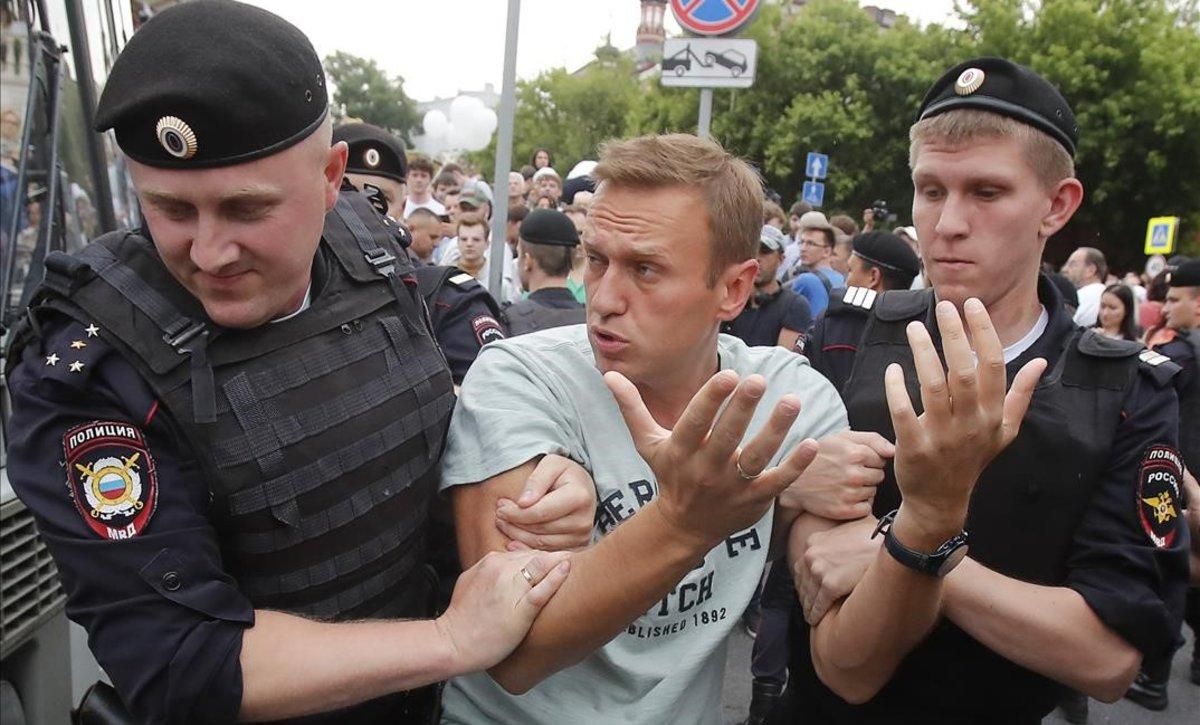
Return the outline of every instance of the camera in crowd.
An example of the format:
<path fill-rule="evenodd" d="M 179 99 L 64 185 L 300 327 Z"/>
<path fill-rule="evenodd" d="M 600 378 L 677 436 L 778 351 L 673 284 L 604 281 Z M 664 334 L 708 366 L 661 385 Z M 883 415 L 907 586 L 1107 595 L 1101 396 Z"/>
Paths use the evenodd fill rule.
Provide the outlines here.
<path fill-rule="evenodd" d="M 897 216 L 894 212 L 890 212 L 886 200 L 875 200 L 871 206 L 872 218 L 875 224 L 882 226 L 894 224 L 897 220 Z"/>

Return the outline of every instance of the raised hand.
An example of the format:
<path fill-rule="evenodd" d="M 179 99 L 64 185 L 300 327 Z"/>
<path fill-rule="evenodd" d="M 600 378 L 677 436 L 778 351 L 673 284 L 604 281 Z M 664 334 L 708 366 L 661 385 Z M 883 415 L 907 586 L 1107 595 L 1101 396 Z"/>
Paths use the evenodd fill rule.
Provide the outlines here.
<path fill-rule="evenodd" d="M 774 498 L 803 472 L 816 455 L 817 443 L 808 438 L 787 454 L 779 465 L 767 468 L 800 412 L 800 400 L 791 394 L 781 397 L 764 428 L 743 448 L 739 447 L 753 414 L 765 390 L 765 380 L 756 374 L 741 382 L 734 371 L 721 371 L 708 380 L 692 399 L 671 431 L 660 426 L 652 417 L 636 387 L 620 373 L 608 372 L 604 380 L 614 395 L 638 451 L 654 472 L 659 490 L 656 505 L 668 523 L 686 537 L 695 537 L 710 546 L 733 533 L 750 527 L 764 515 Z"/>
<path fill-rule="evenodd" d="M 587 470 L 569 458 L 551 454 L 542 458 L 529 478 L 523 491 L 516 501 L 502 498 L 497 501 L 497 528 L 508 538 L 524 547 L 549 551 L 578 550 L 590 545 L 597 502 L 594 482 Z"/>
<path fill-rule="evenodd" d="M 919 322 L 910 323 L 906 331 L 913 353 L 924 412 L 917 417 L 906 389 L 900 365 L 890 365 L 885 374 L 886 397 L 896 435 L 895 474 L 903 499 L 903 509 L 916 515 L 911 521 L 935 539 L 945 532 L 952 533 L 962 528 L 973 488 L 984 467 L 1016 437 L 1037 383 L 1047 364 L 1039 357 L 1020 369 L 1006 395 L 1006 368 L 1000 341 L 983 304 L 973 297 L 963 305 L 970 332 L 970 342 L 956 308 L 950 302 L 940 301 L 935 309 L 946 361 L 945 371 L 927 329 Z"/>
<path fill-rule="evenodd" d="M 461 662 L 465 662 L 466 671 L 480 671 L 497 664 L 510 654 L 524 638 L 538 614 L 565 581 L 570 569 L 569 554 L 565 552 L 510 551 L 489 553 L 458 578 L 448 610 L 435 621 L 438 630 L 448 642 Z"/>

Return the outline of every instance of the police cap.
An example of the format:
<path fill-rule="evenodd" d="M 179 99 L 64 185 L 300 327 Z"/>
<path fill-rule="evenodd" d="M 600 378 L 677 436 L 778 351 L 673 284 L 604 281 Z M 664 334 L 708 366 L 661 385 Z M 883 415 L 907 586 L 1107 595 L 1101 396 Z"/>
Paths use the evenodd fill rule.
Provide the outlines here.
<path fill-rule="evenodd" d="M 574 225 L 570 218 L 565 214 L 555 209 L 532 209 L 519 226 L 519 236 L 522 241 L 534 244 L 565 246 L 575 246 L 579 244 L 579 238 Z"/>
<path fill-rule="evenodd" d="M 346 172 L 386 177 L 401 183 L 406 182 L 407 158 L 403 144 L 392 134 L 383 129 L 373 125 L 364 123 L 351 123 L 334 128 L 332 139 L 334 143 L 341 141 L 346 142 L 349 148 Z"/>
<path fill-rule="evenodd" d="M 1174 270 L 1169 272 L 1166 279 L 1167 283 L 1170 287 L 1200 287 L 1200 260 L 1190 260 L 1182 263 Z"/>
<path fill-rule="evenodd" d="M 854 254 L 871 264 L 913 275 L 921 273 L 919 259 L 908 243 L 893 233 L 881 230 L 859 233 L 853 238 L 852 245 Z"/>
<path fill-rule="evenodd" d="M 171 7 L 152 18 L 134 34 L 114 64 L 98 104 L 95 130 L 114 129 L 118 145 L 130 158 L 150 166 L 181 169 L 218 167 L 238 164 L 277 153 L 305 139 L 318 128 L 327 115 L 327 93 L 322 65 L 312 45 L 300 30 L 271 12 L 229 0 L 196 0 Z"/>
<path fill-rule="evenodd" d="M 1078 128 L 1075 117 L 1067 101 L 1055 87 L 1031 69 L 1001 58 L 985 57 L 966 61 L 953 67 L 934 83 L 925 96 L 918 114 L 918 121 L 960 108 L 972 108 L 992 112 L 1015 119 L 1045 132 L 1062 144 L 1073 156 L 1078 138 Z"/>

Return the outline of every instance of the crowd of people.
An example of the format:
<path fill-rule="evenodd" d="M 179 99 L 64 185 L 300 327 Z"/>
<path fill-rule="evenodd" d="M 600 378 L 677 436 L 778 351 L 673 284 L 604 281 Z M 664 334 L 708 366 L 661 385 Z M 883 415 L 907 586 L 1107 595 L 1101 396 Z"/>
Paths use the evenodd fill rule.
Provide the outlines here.
<path fill-rule="evenodd" d="M 682 133 L 609 141 L 563 178 L 546 147 L 510 177 L 505 200 L 459 165 L 408 154 L 392 134 L 364 123 L 332 124 L 321 63 L 307 38 L 279 16 L 230 0 L 197 0 L 165 10 L 136 32 L 114 64 L 96 111 L 97 131 L 112 130 L 126 158 L 146 223 L 45 260 L 46 275 L 7 354 L 12 411 L 9 476 L 52 551 L 68 596 L 67 610 L 113 682 L 90 692 L 86 712 L 126 710 L 142 722 L 719 723 L 728 637 L 747 622 L 756 633 L 749 723 L 1037 723 L 1061 701 L 1076 709 L 1090 697 L 1167 707 L 1164 673 L 1181 643 L 1182 622 L 1200 620 L 1196 432 L 1200 261 L 1175 260 L 1144 286 L 1110 285 L 1102 254 L 1077 249 L 1058 278 L 1041 269 L 1046 245 L 1084 200 L 1073 159 L 1080 130 L 1066 98 L 1034 70 L 1000 58 L 971 58 L 934 79 L 912 125 L 913 226 L 885 229 L 873 208 L 861 219 L 767 201 L 759 174 L 713 141 Z M 488 242 L 497 203 L 509 214 L 501 261 Z M 485 289 L 493 264 L 502 266 L 499 300 Z M 1192 680 L 1200 685 L 1200 652 L 1193 650 Z"/>

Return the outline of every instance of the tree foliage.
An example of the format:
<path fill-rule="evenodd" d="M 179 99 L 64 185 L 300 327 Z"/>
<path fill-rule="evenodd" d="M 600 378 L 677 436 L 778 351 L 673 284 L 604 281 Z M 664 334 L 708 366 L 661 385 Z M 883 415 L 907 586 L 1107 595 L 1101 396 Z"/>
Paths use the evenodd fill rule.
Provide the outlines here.
<path fill-rule="evenodd" d="M 385 128 L 400 136 L 407 145 L 411 146 L 411 133 L 416 130 L 419 122 L 415 101 L 406 95 L 403 87 L 404 79 L 398 76 L 390 77 L 372 60 L 339 51 L 324 58 L 325 69 L 333 88 L 333 111 L 336 119 L 351 118 Z"/>
<path fill-rule="evenodd" d="M 712 136 L 759 167 L 766 182 L 788 201 L 800 190 L 808 150 L 830 155 L 824 207 L 856 215 L 876 198 L 886 199 L 906 224 L 912 196 L 908 165 L 908 131 L 924 93 L 935 78 L 954 63 L 979 55 L 1000 55 L 1030 66 L 1059 86 L 1074 108 L 1081 128 L 1076 167 L 1088 196 L 1072 224 L 1054 239 L 1047 258 L 1061 261 L 1070 247 L 1085 243 L 1104 249 L 1118 269 L 1139 265 L 1147 218 L 1160 215 L 1183 216 L 1184 252 L 1200 253 L 1200 29 L 1197 0 L 977 0 L 959 4 L 957 27 L 919 26 L 902 16 L 892 28 L 882 29 L 852 0 L 813 0 L 792 15 L 767 2 L 743 35 L 759 42 L 755 86 L 744 90 L 715 91 Z M 573 76 L 560 68 L 520 85 L 515 130 L 514 167 L 519 167 L 538 146 L 551 147 L 561 172 L 580 158 L 595 158 L 597 143 L 617 135 L 696 130 L 698 91 L 663 87 L 655 80 L 636 82 L 626 59 L 605 58 Z"/>

